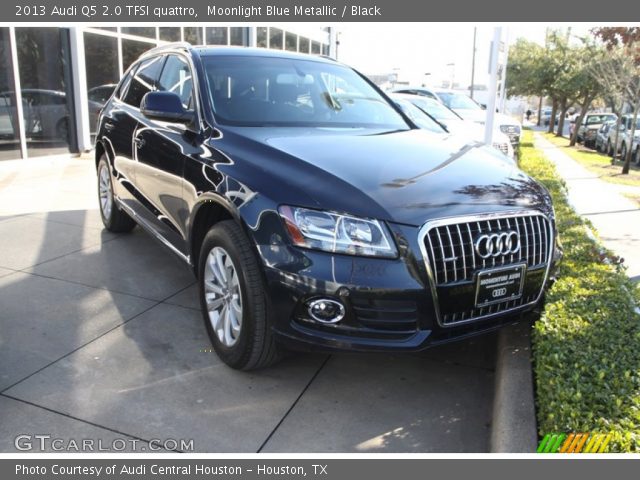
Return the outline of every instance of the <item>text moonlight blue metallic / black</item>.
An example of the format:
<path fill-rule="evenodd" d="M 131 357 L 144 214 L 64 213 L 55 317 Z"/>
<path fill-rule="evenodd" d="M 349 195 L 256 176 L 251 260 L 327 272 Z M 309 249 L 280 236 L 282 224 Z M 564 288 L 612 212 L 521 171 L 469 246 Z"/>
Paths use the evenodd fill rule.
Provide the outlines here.
<path fill-rule="evenodd" d="M 273 364 L 284 348 L 331 351 L 412 351 L 497 328 L 539 304 L 559 256 L 553 209 L 548 192 L 495 149 L 458 136 L 419 129 L 388 97 L 358 72 L 331 59 L 263 49 L 195 47 L 187 44 L 171 44 L 147 52 L 130 67 L 100 114 L 95 150 L 101 214 L 106 229 L 125 233 L 138 224 L 188 264 L 197 275 L 204 322 L 216 353 L 231 367 L 247 370 Z"/>

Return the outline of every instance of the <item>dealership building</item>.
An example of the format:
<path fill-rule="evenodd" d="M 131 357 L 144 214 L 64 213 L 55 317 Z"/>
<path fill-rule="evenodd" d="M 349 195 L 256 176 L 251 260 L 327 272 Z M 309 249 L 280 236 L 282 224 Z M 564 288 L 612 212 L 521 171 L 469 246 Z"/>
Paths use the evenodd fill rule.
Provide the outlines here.
<path fill-rule="evenodd" d="M 98 114 L 125 70 L 146 50 L 166 43 L 183 41 L 196 45 L 252 46 L 321 55 L 335 56 L 335 33 L 331 28 L 300 24 L 288 24 L 277 26 L 201 26 L 75 27 L 66 28 L 46 27 L 0 27 L 0 160 L 30 158 L 48 155 L 65 155 L 91 150 Z"/>

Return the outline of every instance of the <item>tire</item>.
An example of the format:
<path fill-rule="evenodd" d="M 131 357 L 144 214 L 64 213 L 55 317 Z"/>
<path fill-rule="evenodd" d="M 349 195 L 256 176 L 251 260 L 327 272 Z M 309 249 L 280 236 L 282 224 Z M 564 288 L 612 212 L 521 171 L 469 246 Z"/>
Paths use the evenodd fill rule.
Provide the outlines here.
<path fill-rule="evenodd" d="M 613 156 L 613 147 L 611 144 L 610 140 L 607 140 L 606 151 L 608 156 Z"/>
<path fill-rule="evenodd" d="M 624 163 L 626 160 L 627 148 L 625 143 L 623 141 L 621 148 L 621 161 Z"/>
<path fill-rule="evenodd" d="M 267 367 L 277 362 L 281 357 L 281 350 L 274 339 L 268 314 L 267 297 L 261 272 L 255 253 L 249 240 L 238 224 L 232 220 L 227 220 L 218 223 L 209 230 L 202 243 L 198 267 L 199 296 L 204 323 L 213 348 L 221 360 L 231 368 L 247 371 Z"/>
<path fill-rule="evenodd" d="M 104 154 L 100 160 L 97 167 L 99 204 L 102 221 L 106 229 L 111 232 L 120 233 L 130 232 L 136 225 L 135 221 L 125 212 L 118 206 L 114 199 L 113 192 L 113 184 L 109 164 Z"/>
<path fill-rule="evenodd" d="M 637 146 L 633 156 L 632 160 L 635 164 L 640 165 L 640 146 Z"/>

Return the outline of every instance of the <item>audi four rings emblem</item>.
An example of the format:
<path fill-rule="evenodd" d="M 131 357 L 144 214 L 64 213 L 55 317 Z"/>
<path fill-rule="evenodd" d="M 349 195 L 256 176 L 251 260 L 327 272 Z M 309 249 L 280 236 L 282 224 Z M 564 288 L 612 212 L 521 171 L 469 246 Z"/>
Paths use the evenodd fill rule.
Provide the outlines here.
<path fill-rule="evenodd" d="M 507 232 L 499 232 L 488 234 L 484 234 L 478 237 L 475 243 L 475 249 L 477 253 L 481 258 L 486 259 L 492 257 L 498 257 L 504 255 L 519 253 L 521 247 L 518 233 L 514 231 L 509 231 Z"/>

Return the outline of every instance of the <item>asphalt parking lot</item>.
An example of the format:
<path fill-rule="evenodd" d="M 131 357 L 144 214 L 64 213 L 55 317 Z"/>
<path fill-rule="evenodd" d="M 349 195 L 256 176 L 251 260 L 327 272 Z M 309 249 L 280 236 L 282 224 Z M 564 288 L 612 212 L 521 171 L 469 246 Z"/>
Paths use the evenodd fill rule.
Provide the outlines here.
<path fill-rule="evenodd" d="M 246 374 L 229 369 L 212 354 L 196 299 L 195 280 L 189 268 L 141 230 L 119 236 L 103 231 L 98 210 L 93 162 L 87 159 L 53 158 L 0 162 L 0 451 L 14 452 L 17 435 L 46 435 L 64 440 L 58 446 L 90 438 L 110 447 L 116 439 L 136 439 L 139 452 L 153 440 L 192 440 L 196 452 L 485 452 L 489 450 L 493 402 L 496 335 L 432 349 L 419 355 L 340 355 L 296 354 L 269 369 Z"/>

